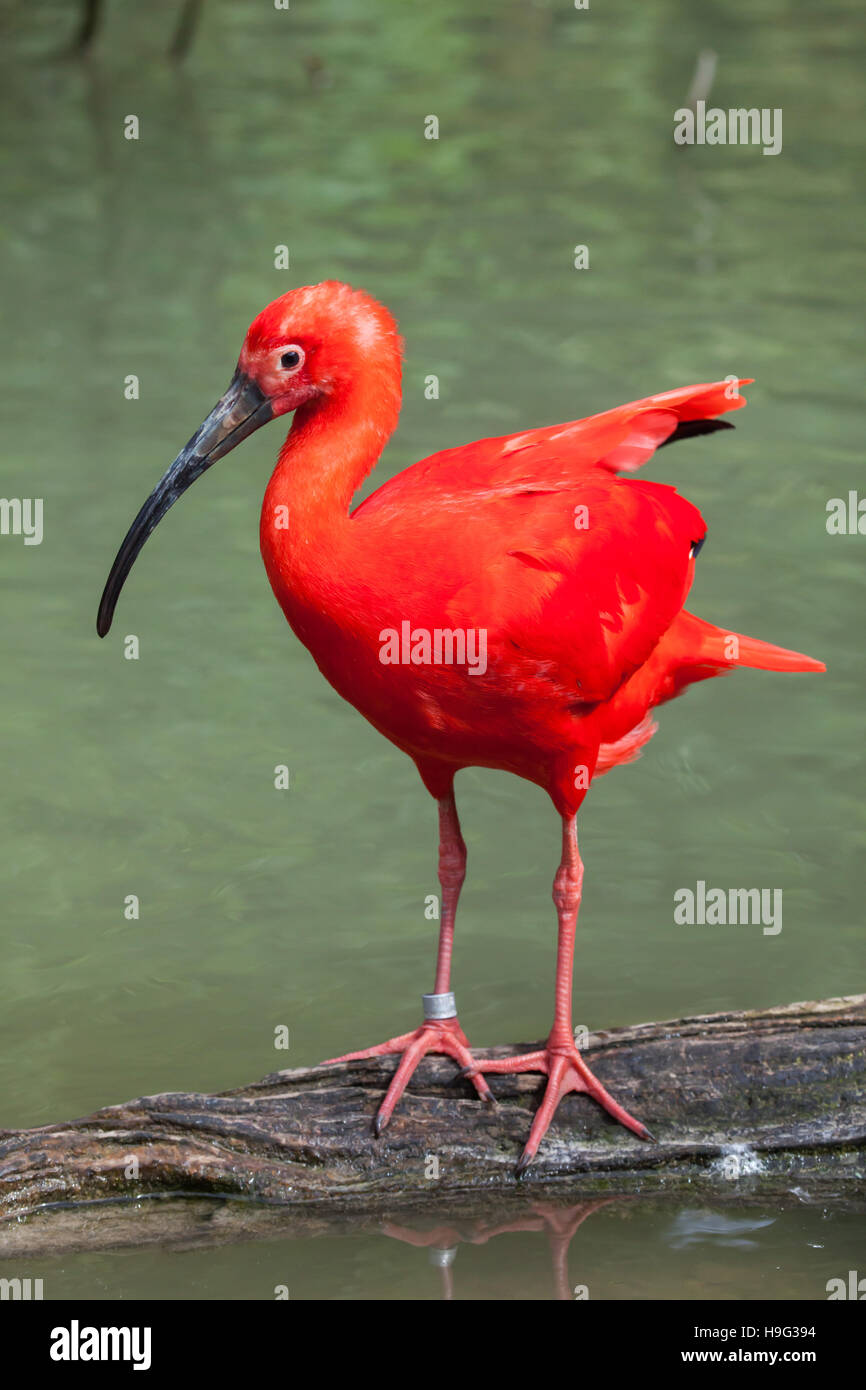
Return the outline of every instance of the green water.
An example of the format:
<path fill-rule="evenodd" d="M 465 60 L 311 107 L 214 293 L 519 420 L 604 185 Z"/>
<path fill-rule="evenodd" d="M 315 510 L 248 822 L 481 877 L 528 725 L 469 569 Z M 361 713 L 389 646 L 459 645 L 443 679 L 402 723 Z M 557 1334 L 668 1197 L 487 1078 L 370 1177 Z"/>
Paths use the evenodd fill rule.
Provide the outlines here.
<path fill-rule="evenodd" d="M 576 962 L 575 1019 L 590 1028 L 852 992 L 862 988 L 864 537 L 827 535 L 826 500 L 862 490 L 862 193 L 857 184 L 864 44 L 858 4 L 672 0 L 633 5 L 406 3 L 210 6 L 182 71 L 163 58 L 176 7 L 115 3 L 88 62 L 59 57 L 76 9 L 57 3 L 29 9 L 6 2 L 2 112 L 5 422 L 3 495 L 44 498 L 43 544 L 0 536 L 5 631 L 0 694 L 3 775 L 0 1126 L 35 1126 L 153 1091 L 226 1089 L 284 1065 L 303 1065 L 415 1025 L 436 944 L 423 899 L 435 890 L 435 810 L 412 765 L 327 687 L 274 604 L 257 550 L 258 506 L 281 436 L 266 428 L 196 485 L 146 546 L 104 644 L 93 631 L 97 601 L 115 550 L 139 504 L 229 381 L 246 325 L 264 303 L 293 285 L 336 277 L 364 286 L 393 308 L 406 341 L 405 409 L 376 481 L 447 444 L 578 417 L 657 390 L 737 373 L 758 378 L 734 433 L 665 450 L 648 471 L 683 488 L 710 523 L 690 607 L 717 623 L 821 656 L 825 678 L 746 672 L 698 688 L 660 713 L 660 731 L 640 762 L 597 783 L 580 818 L 586 877 Z M 458 925 L 455 983 L 465 1030 L 478 1045 L 541 1036 L 550 1021 L 554 934 L 550 884 L 560 844 L 556 816 L 539 790 L 502 774 L 466 771 L 456 788 L 471 860 Z M 824 1297 L 824 1280 L 853 1266 L 857 1220 L 828 1210 L 745 1212 L 748 1235 L 704 1230 L 690 1203 L 620 1220 L 606 1208 L 581 1227 L 573 1276 L 608 1297 Z M 314 1242 L 246 1243 L 182 1254 L 152 1250 L 38 1261 L 52 1295 L 256 1297 L 287 1281 L 294 1297 L 438 1297 L 440 1277 L 424 1252 L 371 1234 Z M 670 133 L 702 47 L 719 52 L 713 103 L 784 108 L 784 149 L 674 147 Z M 546 1237 L 536 1231 L 475 1247 L 454 1265 L 456 1296 L 549 1297 Z M 675 926 L 673 892 L 696 883 L 783 889 L 784 928 Z M 291 767 L 291 791 L 274 790 L 274 765 Z M 277 1025 L 291 1029 L 288 1055 L 272 1046 Z M 589 245 L 590 268 L 573 269 L 574 245 Z M 122 138 L 126 115 L 139 115 L 140 140 Z M 123 659 L 125 635 L 139 636 L 140 660 Z M 289 245 L 290 270 L 274 269 L 275 245 Z M 423 139 L 427 115 L 439 115 L 440 140 Z M 140 400 L 123 399 L 127 375 L 140 377 Z M 440 399 L 424 399 L 427 374 L 440 377 Z M 128 894 L 140 897 L 140 920 L 123 916 Z"/>

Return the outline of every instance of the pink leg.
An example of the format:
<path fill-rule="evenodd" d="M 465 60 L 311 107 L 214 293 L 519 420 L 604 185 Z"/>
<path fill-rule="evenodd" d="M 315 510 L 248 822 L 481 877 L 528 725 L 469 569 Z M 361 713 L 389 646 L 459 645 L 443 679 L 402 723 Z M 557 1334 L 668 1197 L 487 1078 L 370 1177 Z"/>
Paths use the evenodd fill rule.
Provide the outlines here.
<path fill-rule="evenodd" d="M 614 1100 L 585 1064 L 574 1042 L 572 1016 L 573 959 L 576 922 L 581 896 L 583 868 L 578 849 L 574 816 L 564 816 L 563 821 L 563 840 L 562 857 L 554 882 L 553 895 L 558 917 L 558 938 L 554 1020 L 545 1048 L 534 1053 L 478 1063 L 466 1074 L 473 1078 L 483 1066 L 484 1074 L 541 1071 L 548 1079 L 541 1105 L 536 1113 L 527 1143 L 517 1167 L 518 1176 L 526 1169 L 534 1157 L 563 1096 L 570 1092 L 585 1093 L 594 1098 L 617 1120 L 643 1139 L 651 1138 L 645 1127 Z"/>
<path fill-rule="evenodd" d="M 402 1054 L 375 1121 L 377 1136 L 386 1127 L 422 1056 L 430 1052 L 451 1056 L 467 1074 L 482 1100 L 493 1102 L 494 1098 L 483 1076 L 476 1069 L 466 1039 L 455 1012 L 444 1017 L 427 1018 L 424 1024 L 412 1032 L 392 1038 L 378 1045 L 333 1059 L 331 1063 L 361 1060 L 383 1055 Z M 450 993 L 450 977 L 456 909 L 466 870 L 466 848 L 462 837 L 453 790 L 439 800 L 439 879 L 442 890 L 441 921 L 433 998 Z"/>
<path fill-rule="evenodd" d="M 447 993 L 450 989 L 451 965 L 457 904 L 465 880 L 467 855 L 452 789 L 451 794 L 438 802 L 439 828 L 439 854 L 438 873 L 442 894 L 441 908 L 442 912 L 437 959 L 434 993 Z"/>

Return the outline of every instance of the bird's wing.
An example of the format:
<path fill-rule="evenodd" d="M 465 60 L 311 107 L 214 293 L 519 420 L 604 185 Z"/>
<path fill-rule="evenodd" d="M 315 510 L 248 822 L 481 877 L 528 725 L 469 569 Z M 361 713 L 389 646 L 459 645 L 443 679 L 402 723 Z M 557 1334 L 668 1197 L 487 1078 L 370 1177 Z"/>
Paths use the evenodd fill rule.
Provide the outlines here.
<path fill-rule="evenodd" d="M 543 490 L 570 486 L 581 473 L 597 468 L 616 474 L 640 469 L 658 447 L 677 438 L 729 427 L 715 417 L 742 407 L 746 402 L 738 389 L 752 379 L 729 380 L 684 387 L 631 402 L 577 421 L 469 443 L 433 454 L 384 483 L 355 510 L 354 517 L 379 512 L 399 513 L 407 496 L 417 496 L 418 488 L 427 488 L 439 507 L 445 507 L 481 490 L 501 496 L 526 490 Z"/>
<path fill-rule="evenodd" d="M 671 487 L 615 476 L 638 468 L 660 444 L 680 433 L 704 433 L 716 415 L 746 403 L 723 382 L 677 390 L 642 400 L 582 421 L 448 450 L 422 461 L 380 488 L 354 514 L 387 563 L 390 590 L 401 594 L 406 616 L 417 624 L 486 629 L 490 666 L 501 668 L 512 682 L 546 678 L 581 702 L 605 700 L 645 661 L 684 603 L 693 576 L 692 546 L 706 534 L 701 514 Z"/>
<path fill-rule="evenodd" d="M 463 567 L 463 582 L 448 595 L 446 610 L 451 627 L 487 627 L 489 651 L 513 667 L 545 675 L 585 704 L 607 699 L 646 659 L 684 604 L 694 574 L 693 545 L 704 538 L 706 528 L 700 513 L 673 488 L 653 483 L 619 480 L 609 477 L 586 478 L 561 491 L 518 495 L 475 516 L 475 563 Z M 477 533 L 486 527 L 488 534 L 482 542 Z"/>

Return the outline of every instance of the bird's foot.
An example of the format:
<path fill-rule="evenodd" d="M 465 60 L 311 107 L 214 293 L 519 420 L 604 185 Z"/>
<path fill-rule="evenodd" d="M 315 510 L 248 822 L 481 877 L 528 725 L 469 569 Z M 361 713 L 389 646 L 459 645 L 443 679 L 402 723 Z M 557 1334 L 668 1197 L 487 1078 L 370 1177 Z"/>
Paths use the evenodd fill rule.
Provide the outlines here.
<path fill-rule="evenodd" d="M 390 1120 L 395 1108 L 420 1061 L 428 1053 L 437 1053 L 451 1057 L 470 1079 L 480 1098 L 494 1104 L 494 1097 L 483 1076 L 476 1069 L 476 1063 L 469 1050 L 468 1041 L 459 1023 L 457 1015 L 446 1017 L 428 1017 L 416 1030 L 390 1039 L 378 1045 L 329 1060 L 328 1064 L 367 1059 L 390 1054 L 402 1054 L 374 1123 L 376 1135 L 380 1135 Z M 440 999 L 444 996 L 425 996 L 425 1012 L 428 999 Z"/>
<path fill-rule="evenodd" d="M 532 1161 L 552 1121 L 560 1100 L 570 1092 L 584 1093 L 592 1097 L 615 1119 L 642 1139 L 652 1139 L 650 1133 L 642 1123 L 631 1116 L 609 1093 L 589 1069 L 573 1042 L 553 1042 L 549 1039 L 545 1049 L 514 1057 L 486 1060 L 464 1070 L 464 1075 L 474 1081 L 481 1070 L 486 1074 L 511 1074 L 538 1071 L 549 1077 L 541 1104 L 534 1118 L 529 1137 L 516 1169 L 517 1177 L 521 1176 Z"/>

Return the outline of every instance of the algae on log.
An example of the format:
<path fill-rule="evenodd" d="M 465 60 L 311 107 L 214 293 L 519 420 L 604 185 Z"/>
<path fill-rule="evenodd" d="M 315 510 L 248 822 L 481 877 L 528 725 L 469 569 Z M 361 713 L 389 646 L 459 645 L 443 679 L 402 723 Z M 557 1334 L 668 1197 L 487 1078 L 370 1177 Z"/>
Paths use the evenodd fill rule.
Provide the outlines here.
<path fill-rule="evenodd" d="M 130 1228 L 129 1201 L 169 1195 L 253 1198 L 290 1208 L 300 1229 L 413 1213 L 468 1214 L 532 1196 L 591 1201 L 601 1196 L 673 1193 L 687 1188 L 729 1196 L 795 1193 L 851 1199 L 866 1175 L 866 994 L 747 1012 L 722 1013 L 591 1033 L 583 1050 L 606 1087 L 653 1131 L 653 1142 L 641 1141 L 613 1122 L 589 1097 L 572 1095 L 564 1099 L 537 1158 L 519 1184 L 513 1174 L 544 1080 L 538 1075 L 492 1076 L 497 1107 L 485 1106 L 447 1058 L 425 1058 L 382 1138 L 373 1137 L 372 1120 L 396 1061 L 394 1057 L 275 1073 L 246 1087 L 215 1095 L 168 1093 L 109 1107 L 77 1121 L 20 1131 L 0 1131 L 0 1257 L 28 1242 L 21 1219 L 40 1211 L 41 1248 L 52 1248 L 50 1209 L 58 1204 L 55 1249 L 109 1244 L 112 1217 L 104 1206 L 96 1222 L 92 1203 L 110 1202 L 118 1224 Z M 183 1218 L 160 1201 L 165 1217 L 136 1215 L 143 1239 L 179 1239 Z M 476 1051 L 478 1059 L 526 1050 L 521 1046 Z"/>

